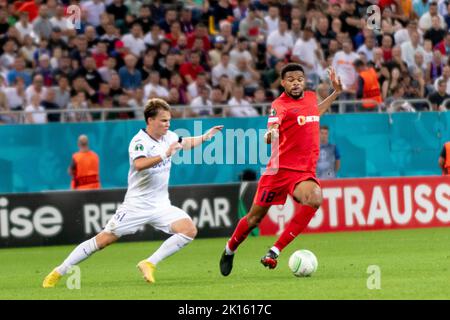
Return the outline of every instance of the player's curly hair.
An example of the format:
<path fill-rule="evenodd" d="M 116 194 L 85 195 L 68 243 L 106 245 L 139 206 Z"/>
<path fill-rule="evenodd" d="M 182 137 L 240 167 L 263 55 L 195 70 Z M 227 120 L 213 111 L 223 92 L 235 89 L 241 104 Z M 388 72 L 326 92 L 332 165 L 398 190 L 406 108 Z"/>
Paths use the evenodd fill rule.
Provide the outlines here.
<path fill-rule="evenodd" d="M 284 78 L 287 72 L 297 71 L 301 71 L 303 74 L 305 73 L 303 68 L 300 64 L 296 63 L 287 63 L 281 70 L 281 79 L 285 79 Z"/>
<path fill-rule="evenodd" d="M 145 106 L 144 113 L 144 117 L 147 124 L 148 118 L 155 118 L 160 110 L 169 111 L 171 110 L 169 105 L 165 100 L 158 98 L 153 98 L 148 100 Z"/>

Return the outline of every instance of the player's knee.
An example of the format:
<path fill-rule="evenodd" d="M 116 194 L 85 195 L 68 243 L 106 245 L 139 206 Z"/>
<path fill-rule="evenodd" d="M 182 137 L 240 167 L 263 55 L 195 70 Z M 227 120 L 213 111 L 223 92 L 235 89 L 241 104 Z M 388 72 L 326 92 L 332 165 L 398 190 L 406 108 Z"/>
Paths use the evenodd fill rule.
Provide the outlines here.
<path fill-rule="evenodd" d="M 117 237 L 115 235 L 107 233 L 101 233 L 95 237 L 97 248 L 100 250 L 115 242 L 117 239 Z"/>
<path fill-rule="evenodd" d="M 188 225 L 187 225 L 178 233 L 180 233 L 192 239 L 194 239 L 196 236 L 198 232 L 198 231 L 195 225 L 193 223 Z"/>
<path fill-rule="evenodd" d="M 313 194 L 308 198 L 307 205 L 317 209 L 321 206 L 323 199 L 321 194 Z"/>

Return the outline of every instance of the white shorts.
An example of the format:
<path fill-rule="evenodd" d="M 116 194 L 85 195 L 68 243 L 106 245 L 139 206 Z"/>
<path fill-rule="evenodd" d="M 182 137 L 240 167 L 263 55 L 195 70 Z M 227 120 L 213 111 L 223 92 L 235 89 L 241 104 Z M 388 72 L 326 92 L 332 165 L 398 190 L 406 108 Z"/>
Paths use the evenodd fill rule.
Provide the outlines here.
<path fill-rule="evenodd" d="M 149 210 L 144 210 L 135 208 L 128 205 L 121 204 L 117 209 L 115 215 L 109 220 L 104 229 L 104 231 L 111 233 L 119 237 L 130 234 L 137 233 L 138 229 L 146 224 L 150 224 L 155 228 L 169 234 L 174 234 L 169 227 L 172 223 L 181 219 L 191 219 L 187 213 L 180 209 L 174 206 L 169 206 L 161 208 Z"/>

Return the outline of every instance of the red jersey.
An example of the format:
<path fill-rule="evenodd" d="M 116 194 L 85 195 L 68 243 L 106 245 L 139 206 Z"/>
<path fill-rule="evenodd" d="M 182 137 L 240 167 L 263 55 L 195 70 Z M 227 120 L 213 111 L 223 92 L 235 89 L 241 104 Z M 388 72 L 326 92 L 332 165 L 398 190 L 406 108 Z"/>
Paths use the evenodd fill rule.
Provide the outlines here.
<path fill-rule="evenodd" d="M 320 118 L 316 94 L 311 91 L 304 91 L 304 96 L 296 100 L 290 97 L 285 93 L 281 94 L 277 99 L 273 101 L 268 123 L 268 127 L 274 124 L 279 124 L 279 129 L 278 154 L 272 141 L 272 154 L 267 166 L 266 175 L 268 170 L 276 170 L 280 168 L 311 173 L 315 175 L 317 162 L 319 157 L 320 145 L 320 141 L 319 137 L 320 131 Z"/>

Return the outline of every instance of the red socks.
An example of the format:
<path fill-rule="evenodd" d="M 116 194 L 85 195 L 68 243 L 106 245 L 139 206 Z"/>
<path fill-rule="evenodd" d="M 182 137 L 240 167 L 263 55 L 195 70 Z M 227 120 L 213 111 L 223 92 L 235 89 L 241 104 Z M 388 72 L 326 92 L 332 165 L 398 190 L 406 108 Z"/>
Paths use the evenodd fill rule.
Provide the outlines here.
<path fill-rule="evenodd" d="M 237 248 L 247 237 L 252 230 L 254 228 L 249 228 L 248 222 L 247 219 L 247 215 L 240 219 L 236 228 L 229 241 L 228 242 L 228 248 L 234 252 Z"/>
<path fill-rule="evenodd" d="M 280 252 L 306 228 L 315 213 L 318 209 L 309 206 L 303 205 L 298 213 L 294 216 L 276 242 L 274 246 L 280 250 Z"/>

